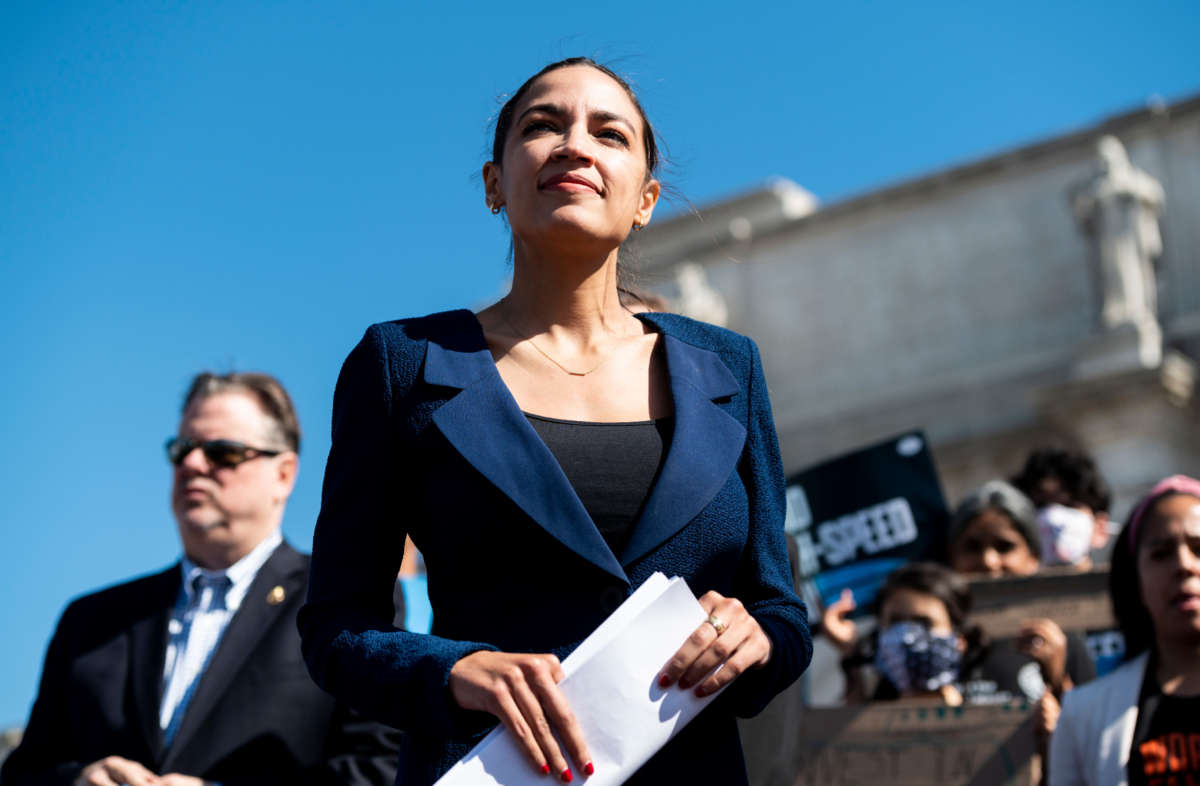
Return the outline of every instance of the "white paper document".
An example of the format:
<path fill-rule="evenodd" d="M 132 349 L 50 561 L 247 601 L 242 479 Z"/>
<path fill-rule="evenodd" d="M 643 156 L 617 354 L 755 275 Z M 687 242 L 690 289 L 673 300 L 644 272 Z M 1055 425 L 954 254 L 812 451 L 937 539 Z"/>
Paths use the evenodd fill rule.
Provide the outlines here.
<path fill-rule="evenodd" d="M 565 677 L 559 684 L 581 728 L 595 767 L 595 774 L 584 778 L 576 762 L 569 762 L 578 782 L 591 786 L 615 786 L 622 783 L 692 719 L 715 695 L 697 698 L 692 690 L 682 690 L 675 684 L 663 690 L 656 682 L 665 664 L 707 616 L 684 580 L 655 573 L 562 662 Z M 500 725 L 440 779 L 435 786 L 544 786 L 552 780 L 535 769 L 510 732 Z"/>

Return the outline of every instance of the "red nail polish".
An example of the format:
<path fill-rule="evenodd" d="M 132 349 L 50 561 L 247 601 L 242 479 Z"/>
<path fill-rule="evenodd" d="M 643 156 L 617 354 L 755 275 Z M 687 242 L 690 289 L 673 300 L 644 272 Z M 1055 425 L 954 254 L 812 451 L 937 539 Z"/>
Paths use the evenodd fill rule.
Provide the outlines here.
<path fill-rule="evenodd" d="M 569 767 L 563 770 L 560 777 L 562 781 L 568 783 L 573 780 L 573 775 Z"/>
<path fill-rule="evenodd" d="M 546 775 L 550 773 L 550 768 L 549 764 L 543 764 L 541 768 L 542 775 Z"/>
<path fill-rule="evenodd" d="M 662 674 L 659 678 L 658 683 L 660 687 L 665 687 L 669 686 L 670 682 L 670 677 L 666 674 Z"/>
<path fill-rule="evenodd" d="M 585 773 L 589 776 L 593 775 L 595 770 L 593 763 L 589 761 L 585 763 L 584 768 Z"/>

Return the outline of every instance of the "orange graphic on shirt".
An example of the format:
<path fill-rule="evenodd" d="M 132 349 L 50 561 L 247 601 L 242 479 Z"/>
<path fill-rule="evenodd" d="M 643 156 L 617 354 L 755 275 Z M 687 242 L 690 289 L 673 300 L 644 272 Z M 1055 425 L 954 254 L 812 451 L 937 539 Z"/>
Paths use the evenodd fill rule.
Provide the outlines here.
<path fill-rule="evenodd" d="M 1139 747 L 1144 765 L 1144 772 L 1150 786 L 1200 786 L 1200 733 L 1171 733 L 1143 742 Z M 1151 777 L 1165 775 L 1169 777 Z"/>

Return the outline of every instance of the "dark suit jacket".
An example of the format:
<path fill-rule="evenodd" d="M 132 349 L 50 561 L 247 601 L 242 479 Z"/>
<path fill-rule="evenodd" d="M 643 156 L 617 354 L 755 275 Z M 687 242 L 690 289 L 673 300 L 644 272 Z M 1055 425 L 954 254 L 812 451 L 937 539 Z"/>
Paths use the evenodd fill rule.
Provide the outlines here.
<path fill-rule="evenodd" d="M 497 719 L 457 708 L 448 689 L 449 670 L 459 658 L 482 649 L 567 654 L 654 571 L 683 576 L 697 596 L 712 589 L 743 601 L 773 641 L 773 656 L 765 668 L 749 671 L 645 766 L 633 782 L 737 784 L 746 778 L 734 715 L 754 715 L 806 668 L 812 653 L 804 606 L 793 592 L 782 527 L 785 509 L 783 474 L 757 349 L 749 339 L 716 327 L 667 314 L 642 315 L 662 335 L 675 413 L 675 429 L 662 470 L 621 555 L 610 551 L 556 461 L 529 424 L 501 379 L 474 314 L 458 311 L 372 326 L 343 366 L 335 394 L 332 443 L 316 533 L 309 601 L 299 615 L 305 656 L 315 680 L 362 713 L 406 730 L 399 782 L 407 786 L 427 785 L 465 753 Z M 425 555 L 434 622 L 431 636 L 394 630 L 390 597 L 407 532 Z"/>
<path fill-rule="evenodd" d="M 309 559 L 284 543 L 270 556 L 258 573 L 198 683 L 172 747 L 164 750 L 158 721 L 169 616 L 180 588 L 180 566 L 78 598 L 66 608 L 49 647 L 38 695 L 22 742 L 6 761 L 0 775 L 3 786 L 69 784 L 85 765 L 111 754 L 138 761 L 156 773 L 179 772 L 227 784 L 390 783 L 395 771 L 396 740 L 379 725 L 354 716 L 311 682 L 301 658 L 295 618 L 304 596 Z M 269 603 L 268 594 L 277 586 L 284 589 L 283 602 Z"/>

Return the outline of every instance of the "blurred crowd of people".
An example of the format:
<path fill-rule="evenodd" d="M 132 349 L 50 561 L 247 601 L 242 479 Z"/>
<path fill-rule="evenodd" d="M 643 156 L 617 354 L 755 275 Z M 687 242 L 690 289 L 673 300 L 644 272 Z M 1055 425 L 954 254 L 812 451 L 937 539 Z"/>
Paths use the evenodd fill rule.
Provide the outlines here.
<path fill-rule="evenodd" d="M 1128 783 L 1200 784 L 1200 645 L 1200 482 L 1180 475 L 1163 480 L 1138 502 L 1124 527 L 1113 536 L 1109 524 L 1112 495 L 1093 458 L 1079 451 L 1043 447 L 1032 452 L 1022 468 L 1009 480 L 993 479 L 967 494 L 951 512 L 944 560 L 906 564 L 889 575 L 874 600 L 875 627 L 865 634 L 851 617 L 856 605 L 849 590 L 823 611 L 823 633 L 841 654 L 848 703 L 922 697 L 952 705 L 1033 702 L 1038 749 L 1052 785 Z M 1083 631 L 1070 619 L 1038 617 L 1025 620 L 1017 637 L 997 638 L 972 620 L 972 581 L 1108 569 L 1109 592 L 1116 623 L 1114 630 Z"/>
<path fill-rule="evenodd" d="M 1093 459 L 1080 451 L 1040 447 L 1009 480 L 990 480 L 958 500 L 949 517 L 943 559 L 909 563 L 890 573 L 872 603 L 873 626 L 855 621 L 856 601 L 848 589 L 822 612 L 822 633 L 842 655 L 847 704 L 921 698 L 950 705 L 1027 703 L 1033 706 L 1035 735 L 1051 783 L 1196 783 L 1200 759 L 1200 536 L 1200 482 L 1180 475 L 1165 479 L 1140 500 L 1119 533 L 1110 528 L 1111 492 Z M 152 779 L 151 770 L 182 761 L 170 739 L 179 733 L 184 708 L 206 692 L 226 695 L 215 706 L 201 698 L 211 724 L 253 700 L 259 719 L 281 738 L 325 738 L 323 755 L 300 747 L 267 756 L 249 739 L 194 738 L 192 756 L 211 760 L 210 771 L 236 770 L 248 760 L 267 761 L 292 777 L 334 778 L 342 782 L 388 782 L 394 770 L 386 763 L 396 748 L 382 730 L 323 700 L 314 722 L 297 727 L 295 713 L 264 711 L 265 698 L 282 707 L 320 696 L 312 684 L 272 697 L 240 682 L 256 666 L 300 669 L 293 616 L 303 592 L 304 566 L 285 545 L 278 535 L 279 519 L 294 477 L 299 428 L 283 388 L 266 375 L 199 375 L 186 398 L 179 433 L 167 446 L 174 471 L 173 507 L 187 552 L 234 572 L 254 561 L 241 580 L 241 595 L 263 595 L 241 615 L 271 627 L 279 613 L 278 633 L 244 646 L 245 663 L 221 675 L 233 688 L 201 680 L 231 619 L 207 620 L 215 605 L 202 580 L 212 571 L 187 559 L 163 574 L 103 591 L 71 604 L 54 636 L 27 736 L 3 769 L 3 783 L 175 783 L 169 778 Z M 972 619 L 972 584 L 978 581 L 1108 570 L 1114 629 L 1079 631 L 1075 620 L 1047 617 L 1026 619 L 1016 637 L 995 637 Z M 99 720 L 136 691 L 134 664 L 123 664 L 119 689 L 79 668 L 79 662 L 116 666 L 142 645 L 162 667 L 168 691 L 141 719 L 132 707 L 120 723 Z M 424 608 L 421 559 L 410 540 L 396 590 L 396 625 L 405 626 L 404 594 Z M 162 652 L 139 637 L 139 627 L 158 610 L 172 610 Z M 267 458 L 244 483 L 205 486 L 213 468 L 233 470 Z M 219 505 L 237 512 L 229 532 L 208 525 L 205 513 Z M 144 752 L 140 760 L 101 753 L 106 745 Z M 337 741 L 356 740 L 357 752 L 339 751 Z M 122 621 L 101 631 L 95 624 L 114 615 Z M 206 639 L 190 640 L 204 625 L 215 625 Z M 272 637 L 291 644 L 273 655 Z M 90 734 L 71 737 L 81 723 Z"/>

